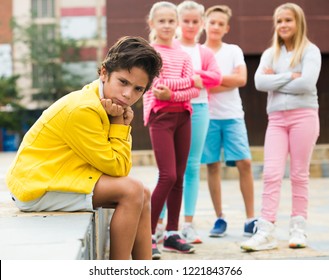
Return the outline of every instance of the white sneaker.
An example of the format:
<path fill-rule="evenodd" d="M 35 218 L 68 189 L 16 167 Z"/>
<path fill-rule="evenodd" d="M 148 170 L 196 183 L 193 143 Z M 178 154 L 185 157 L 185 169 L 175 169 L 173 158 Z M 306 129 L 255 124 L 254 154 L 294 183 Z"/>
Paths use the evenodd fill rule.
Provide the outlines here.
<path fill-rule="evenodd" d="M 162 243 L 163 243 L 164 239 L 165 226 L 163 224 L 159 224 L 158 222 L 156 229 L 155 236 L 156 242 L 157 244 Z"/>
<path fill-rule="evenodd" d="M 277 248 L 277 242 L 274 236 L 274 232 L 275 228 L 274 224 L 265 220 L 266 219 L 259 218 L 255 226 L 257 229 L 256 233 L 249 239 L 241 243 L 241 249 L 245 250 L 246 251 L 253 251 L 268 250 L 272 249 Z"/>
<path fill-rule="evenodd" d="M 184 225 L 182 231 L 182 235 L 184 239 L 185 239 L 187 243 L 195 244 L 199 244 L 203 242 L 202 241 L 196 230 L 194 228 L 192 224 L 187 224 L 189 225 Z"/>
<path fill-rule="evenodd" d="M 304 217 L 300 216 L 295 216 L 291 218 L 290 223 L 290 232 L 289 247 L 292 248 L 304 248 L 307 246 L 305 230 L 306 228 L 306 221 Z"/>

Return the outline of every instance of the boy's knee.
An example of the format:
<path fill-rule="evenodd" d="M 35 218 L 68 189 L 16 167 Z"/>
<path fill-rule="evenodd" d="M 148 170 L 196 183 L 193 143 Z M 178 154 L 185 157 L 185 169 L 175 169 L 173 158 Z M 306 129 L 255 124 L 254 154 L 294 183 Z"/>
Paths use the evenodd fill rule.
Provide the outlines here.
<path fill-rule="evenodd" d="M 144 209 L 147 209 L 149 212 L 151 209 L 151 191 L 146 187 L 144 187 Z"/>
<path fill-rule="evenodd" d="M 139 205 L 142 209 L 143 205 L 150 204 L 151 198 L 151 192 L 147 186 L 146 188 L 142 182 L 133 178 L 129 178 L 130 182 L 129 181 L 129 186 L 127 189 L 127 199 L 128 203 L 138 205 Z"/>
<path fill-rule="evenodd" d="M 144 198 L 146 201 L 150 201 L 151 197 L 151 192 L 148 187 L 143 186 L 144 188 Z"/>
<path fill-rule="evenodd" d="M 216 173 L 220 172 L 220 164 L 216 163 L 210 163 L 212 164 L 207 164 L 207 169 L 209 174 L 216 174 Z"/>
<path fill-rule="evenodd" d="M 251 161 L 250 159 L 244 159 L 237 162 L 237 164 L 238 168 L 242 171 L 250 171 L 252 166 Z"/>
<path fill-rule="evenodd" d="M 144 198 L 144 188 L 143 184 L 139 181 L 128 177 L 129 179 L 127 180 L 129 180 L 126 184 L 125 189 L 126 199 L 131 202 L 131 203 L 136 202 L 142 203 Z"/>

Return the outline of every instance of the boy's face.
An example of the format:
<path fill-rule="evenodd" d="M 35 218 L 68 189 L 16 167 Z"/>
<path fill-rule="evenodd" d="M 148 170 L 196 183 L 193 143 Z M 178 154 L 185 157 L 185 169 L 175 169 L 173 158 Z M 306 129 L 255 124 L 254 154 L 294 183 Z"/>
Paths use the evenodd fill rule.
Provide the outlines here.
<path fill-rule="evenodd" d="M 221 41 L 225 34 L 227 34 L 229 31 L 228 17 L 227 15 L 223 13 L 218 11 L 214 11 L 207 16 L 205 23 L 205 29 L 208 39 L 213 40 L 219 40 Z"/>
<path fill-rule="evenodd" d="M 127 69 L 112 72 L 110 77 L 104 68 L 101 69 L 100 78 L 103 83 L 103 91 L 105 99 L 111 99 L 113 103 L 121 106 L 124 108 L 131 106 L 138 101 L 143 94 L 149 82 L 149 78 L 146 72 L 142 69 L 137 67 L 133 67 L 129 72 Z"/>

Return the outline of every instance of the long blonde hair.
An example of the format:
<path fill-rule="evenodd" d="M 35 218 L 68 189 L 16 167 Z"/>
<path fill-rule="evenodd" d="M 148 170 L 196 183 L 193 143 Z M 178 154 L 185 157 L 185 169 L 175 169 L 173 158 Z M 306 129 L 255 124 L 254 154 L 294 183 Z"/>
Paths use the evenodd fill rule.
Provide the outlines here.
<path fill-rule="evenodd" d="M 194 1 L 182 1 L 177 7 L 177 8 L 179 20 L 180 22 L 182 14 L 185 11 L 196 10 L 199 12 L 201 20 L 202 22 L 204 19 L 204 17 L 205 9 L 203 5 L 198 3 Z M 196 41 L 198 41 L 202 33 L 203 29 L 204 28 L 200 28 L 199 32 L 196 37 Z M 178 28 L 176 34 L 177 32 L 177 37 L 180 38 L 182 34 L 181 35 L 181 30 L 182 29 Z"/>
<path fill-rule="evenodd" d="M 177 8 L 178 7 L 174 4 L 170 2 L 166 1 L 160 1 L 155 3 L 154 3 L 150 10 L 149 14 L 147 18 L 147 23 L 148 23 L 154 19 L 154 15 L 157 10 L 163 8 L 170 8 L 174 10 L 176 12 L 177 18 L 178 20 Z M 156 35 L 154 29 L 151 29 L 149 35 L 149 40 L 151 43 L 155 41 L 156 37 Z"/>
<path fill-rule="evenodd" d="M 273 16 L 274 26 L 274 34 L 272 40 L 272 47 L 274 51 L 274 60 L 275 62 L 278 58 L 281 52 L 281 48 L 284 43 L 282 39 L 278 34 L 276 30 L 276 22 L 278 15 L 282 10 L 287 9 L 291 11 L 294 15 L 296 21 L 297 29 L 295 36 L 293 38 L 293 46 L 294 52 L 290 64 L 291 67 L 293 67 L 301 61 L 304 50 L 309 41 L 307 37 L 307 26 L 305 16 L 303 11 L 301 7 L 296 4 L 292 3 L 286 3 L 281 5 L 276 8 Z"/>

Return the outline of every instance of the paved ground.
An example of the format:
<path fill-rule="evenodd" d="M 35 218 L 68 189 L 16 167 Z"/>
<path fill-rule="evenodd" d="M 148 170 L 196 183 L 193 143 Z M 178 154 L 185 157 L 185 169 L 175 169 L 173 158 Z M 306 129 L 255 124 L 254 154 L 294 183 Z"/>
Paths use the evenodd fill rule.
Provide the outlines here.
<path fill-rule="evenodd" d="M 288 227 L 291 204 L 291 195 L 289 181 L 285 179 L 282 187 L 281 200 L 277 225 L 277 234 L 279 241 L 279 247 L 277 250 L 249 253 L 242 252 L 239 247 L 240 242 L 244 240 L 242 234 L 244 218 L 244 208 L 241 195 L 239 189 L 238 181 L 234 180 L 227 180 L 223 181 L 224 209 L 228 223 L 228 228 L 227 235 L 223 238 L 209 238 L 208 233 L 212 226 L 215 218 L 213 209 L 207 187 L 206 181 L 202 180 L 200 184 L 200 189 L 196 215 L 194 221 L 196 227 L 203 240 L 203 244 L 195 245 L 197 253 L 189 255 L 184 255 L 172 253 L 163 253 L 161 258 L 165 260 L 176 259 L 180 259 L 219 260 L 223 259 L 231 260 L 282 259 L 329 259 L 329 178 L 320 178 L 318 179 L 312 179 L 310 185 L 310 204 L 309 209 L 308 232 L 309 247 L 305 249 L 301 249 L 293 250 L 288 248 Z M 131 172 L 131 176 L 138 178 L 152 190 L 155 186 L 157 175 L 157 169 L 153 166 L 134 166 Z M 9 196 L 4 179 L 5 173 L 15 154 L 13 153 L 0 153 L 0 212 L 2 202 L 8 200 Z M 256 214 L 260 214 L 260 203 L 262 187 L 262 180 L 255 180 L 255 196 Z"/>
<path fill-rule="evenodd" d="M 293 250 L 288 248 L 288 234 L 289 218 L 291 206 L 291 195 L 289 181 L 285 179 L 282 187 L 281 200 L 277 226 L 277 234 L 279 241 L 279 248 L 276 250 L 248 253 L 240 251 L 240 242 L 244 240 L 242 233 L 244 220 L 244 207 L 242 197 L 239 190 L 239 184 L 237 180 L 227 180 L 223 181 L 223 193 L 224 201 L 223 205 L 228 225 L 227 235 L 222 238 L 212 238 L 208 237 L 208 232 L 212 227 L 215 220 L 215 217 L 206 181 L 202 180 L 200 185 L 200 189 L 196 213 L 194 220 L 195 225 L 203 240 L 203 244 L 196 244 L 196 254 L 186 255 L 163 252 L 162 259 L 194 259 L 213 260 L 218 259 L 241 260 L 270 259 L 329 259 L 329 178 L 312 179 L 310 185 L 310 201 L 308 227 L 308 233 L 309 247 L 304 249 L 297 249 Z M 144 182 L 150 189 L 154 188 L 157 177 L 157 169 L 152 166 L 132 167 L 131 176 L 138 178 Z M 255 195 L 256 215 L 260 214 L 260 209 L 262 185 L 262 180 L 255 180 Z"/>

